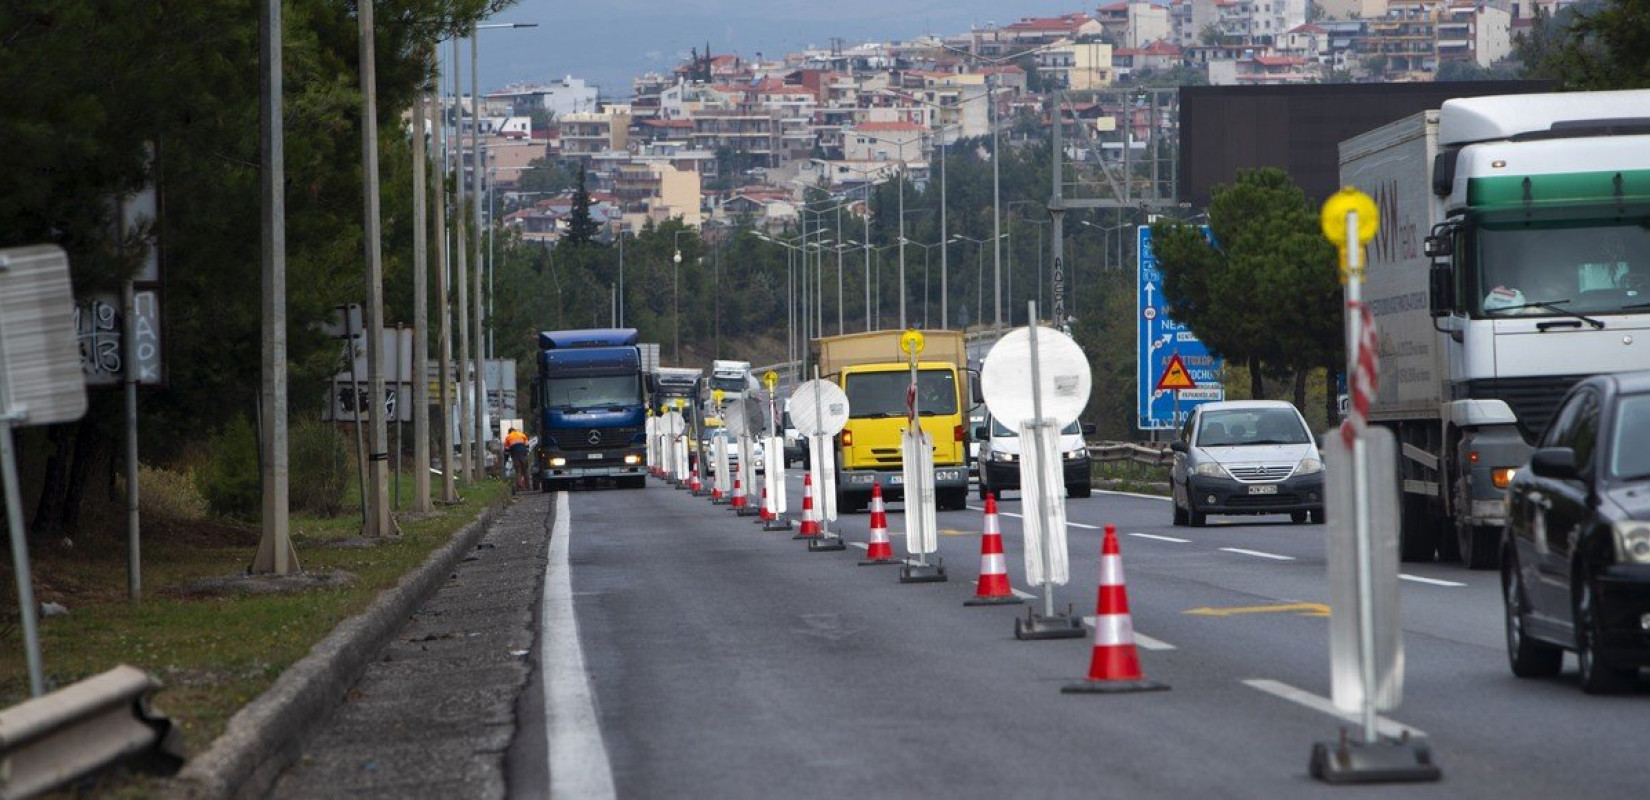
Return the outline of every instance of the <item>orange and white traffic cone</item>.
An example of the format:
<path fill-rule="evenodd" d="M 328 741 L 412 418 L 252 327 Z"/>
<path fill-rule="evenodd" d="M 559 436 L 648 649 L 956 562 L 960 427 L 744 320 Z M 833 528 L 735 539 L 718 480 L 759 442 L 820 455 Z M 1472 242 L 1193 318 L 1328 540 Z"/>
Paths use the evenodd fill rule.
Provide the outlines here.
<path fill-rule="evenodd" d="M 762 486 L 761 496 L 760 519 L 764 524 L 773 519 L 774 515 L 769 502 L 769 493 L 766 485 Z"/>
<path fill-rule="evenodd" d="M 737 513 L 748 507 L 747 500 L 743 489 L 741 480 L 736 474 L 733 481 L 731 508 Z"/>
<path fill-rule="evenodd" d="M 980 575 L 975 596 L 964 603 L 969 606 L 1015 604 L 1020 604 L 1024 601 L 1014 594 L 1009 583 L 995 497 L 994 493 L 986 495 L 983 532 L 981 544 L 981 558 Z"/>
<path fill-rule="evenodd" d="M 886 512 L 880 482 L 875 482 L 873 488 L 870 503 L 870 539 L 865 560 L 859 561 L 859 565 L 897 564 L 901 563 L 894 555 L 888 532 Z"/>
<path fill-rule="evenodd" d="M 1088 674 L 1082 682 L 1062 687 L 1062 693 L 1108 693 L 1167 690 L 1167 685 L 1145 679 L 1140 666 L 1128 604 L 1120 552 L 1114 525 L 1105 525 L 1092 655 Z"/>
<path fill-rule="evenodd" d="M 819 521 L 815 513 L 813 502 L 811 473 L 804 473 L 802 508 L 802 520 L 797 534 L 794 538 L 812 538 L 821 536 Z"/>
<path fill-rule="evenodd" d="M 689 489 L 692 495 L 699 496 L 703 494 L 703 485 L 700 480 L 697 466 L 695 466 L 690 473 Z"/>

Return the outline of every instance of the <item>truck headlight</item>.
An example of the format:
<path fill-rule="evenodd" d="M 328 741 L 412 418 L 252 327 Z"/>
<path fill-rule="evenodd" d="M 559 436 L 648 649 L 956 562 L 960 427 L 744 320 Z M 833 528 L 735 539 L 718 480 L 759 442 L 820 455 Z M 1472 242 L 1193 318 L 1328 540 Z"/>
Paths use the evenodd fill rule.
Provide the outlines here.
<path fill-rule="evenodd" d="M 1513 477 L 1516 475 L 1517 469 L 1513 468 L 1504 467 L 1493 469 L 1491 474 L 1494 487 L 1498 489 L 1506 489 Z"/>
<path fill-rule="evenodd" d="M 640 463 L 641 457 L 633 454 L 624 456 L 624 463 L 628 465 L 632 465 Z"/>
<path fill-rule="evenodd" d="M 1230 477 L 1226 469 L 1219 464 L 1214 462 L 1204 462 L 1196 465 L 1193 469 L 1193 473 L 1200 476 L 1220 478 L 1226 478 Z"/>
<path fill-rule="evenodd" d="M 566 458 L 562 457 L 552 457 L 549 464 L 553 467 L 562 467 L 566 465 Z"/>
<path fill-rule="evenodd" d="M 1295 474 L 1300 475 L 1305 475 L 1318 473 L 1323 470 L 1323 465 L 1321 461 L 1315 458 L 1305 458 L 1300 461 L 1296 469 Z"/>
<path fill-rule="evenodd" d="M 1634 520 L 1614 523 L 1613 527 L 1616 541 L 1618 561 L 1625 563 L 1650 564 L 1650 522 Z"/>

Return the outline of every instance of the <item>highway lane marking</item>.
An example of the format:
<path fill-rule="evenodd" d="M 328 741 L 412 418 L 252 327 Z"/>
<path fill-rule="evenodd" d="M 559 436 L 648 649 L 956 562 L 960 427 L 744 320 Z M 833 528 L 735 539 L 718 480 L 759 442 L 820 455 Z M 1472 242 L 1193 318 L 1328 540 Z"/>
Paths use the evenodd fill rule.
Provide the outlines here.
<path fill-rule="evenodd" d="M 1223 617 L 1244 614 L 1301 612 L 1301 616 L 1326 617 L 1332 612 L 1328 605 L 1320 603 L 1290 603 L 1282 604 L 1231 607 L 1218 608 L 1206 607 L 1186 610 L 1182 614 Z"/>
<path fill-rule="evenodd" d="M 1439 579 L 1429 578 L 1407 574 L 1400 573 L 1399 578 L 1403 580 L 1432 585 L 1451 587 L 1464 587 L 1468 585 L 1464 583 Z"/>
<path fill-rule="evenodd" d="M 1142 649 L 1155 650 L 1176 650 L 1176 646 L 1143 634 L 1133 630 L 1132 634 L 1136 645 Z M 1095 627 L 1097 618 L 1093 616 L 1087 616 L 1082 619 L 1086 626 L 1091 628 Z"/>
<path fill-rule="evenodd" d="M 1127 534 L 1131 536 L 1173 543 L 1190 543 L 1191 540 L 1176 537 L 1136 532 Z"/>
<path fill-rule="evenodd" d="M 1347 712 L 1338 709 L 1330 700 L 1274 680 L 1264 679 L 1248 679 L 1241 682 L 1246 685 L 1281 698 L 1330 715 L 1352 723 L 1362 723 L 1362 714 L 1358 711 Z M 1425 732 L 1384 717 L 1377 717 L 1377 730 L 1381 735 L 1398 738 L 1406 733 L 1412 737 L 1426 737 Z"/>
<path fill-rule="evenodd" d="M 541 659 L 544 687 L 544 716 L 547 728 L 551 800 L 581 798 L 608 800 L 617 797 L 611 767 L 595 708 L 595 699 L 580 642 L 569 573 L 570 493 L 563 491 L 558 494 L 545 575 L 541 609 L 542 621 Z"/>
<path fill-rule="evenodd" d="M 1151 495 L 1136 493 L 1110 490 L 1096 489 L 1095 491 L 1104 494 L 1154 500 L 1167 501 L 1172 499 L 1166 496 Z"/>
<path fill-rule="evenodd" d="M 1296 560 L 1294 557 L 1239 548 L 1218 548 L 1222 551 L 1274 560 L 1285 561 L 1291 561 Z"/>
<path fill-rule="evenodd" d="M 1068 520 L 1066 524 L 1069 527 L 1073 527 L 1093 530 L 1097 530 L 1102 527 Z M 998 510 L 999 516 L 1005 516 L 1020 519 L 1025 517 L 1021 514 Z M 979 511 L 983 511 L 982 507 L 969 505 L 967 509 Z"/>

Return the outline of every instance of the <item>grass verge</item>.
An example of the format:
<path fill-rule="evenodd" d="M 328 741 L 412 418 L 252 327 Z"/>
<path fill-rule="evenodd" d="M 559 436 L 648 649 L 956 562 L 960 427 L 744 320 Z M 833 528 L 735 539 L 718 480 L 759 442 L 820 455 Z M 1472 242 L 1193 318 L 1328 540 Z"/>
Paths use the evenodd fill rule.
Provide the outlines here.
<path fill-rule="evenodd" d="M 352 579 L 344 586 L 295 594 L 267 595 L 222 595 L 189 588 L 197 582 L 242 574 L 253 559 L 261 533 L 257 529 L 210 520 L 144 519 L 142 558 L 143 601 L 128 601 L 127 558 L 123 526 L 115 525 L 77 540 L 71 550 L 56 544 L 35 545 L 31 553 L 36 601 L 66 606 L 69 613 L 40 619 L 41 652 L 49 692 L 126 662 L 156 676 L 166 685 L 154 697 L 154 707 L 179 725 L 188 755 L 200 754 L 223 731 L 230 716 L 261 693 L 340 622 L 360 612 L 486 508 L 509 493 L 504 481 L 486 480 L 464 490 L 462 502 L 419 517 L 400 516 L 401 537 L 363 548 L 338 546 L 360 536 L 359 508 L 329 519 L 293 518 L 290 529 L 301 567 L 307 573 L 348 572 Z M 15 610 L 0 619 L 0 707 L 8 707 L 28 698 L 28 672 Z M 16 590 L 9 569 L 0 574 L 10 607 L 15 609 Z"/>

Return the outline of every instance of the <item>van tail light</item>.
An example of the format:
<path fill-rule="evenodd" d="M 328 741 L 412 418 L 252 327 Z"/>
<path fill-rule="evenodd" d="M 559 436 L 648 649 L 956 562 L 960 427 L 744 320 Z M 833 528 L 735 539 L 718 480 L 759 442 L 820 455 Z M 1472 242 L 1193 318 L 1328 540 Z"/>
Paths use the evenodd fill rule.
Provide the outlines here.
<path fill-rule="evenodd" d="M 852 431 L 848 429 L 845 429 L 840 432 L 839 439 L 839 446 L 844 447 L 850 447 L 853 443 L 853 438 Z"/>
<path fill-rule="evenodd" d="M 965 429 L 963 425 L 959 424 L 954 426 L 954 441 L 961 442 L 965 440 Z"/>

